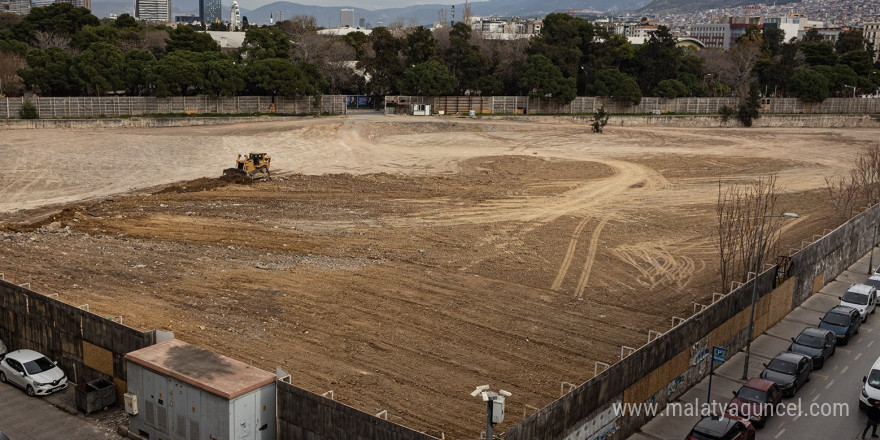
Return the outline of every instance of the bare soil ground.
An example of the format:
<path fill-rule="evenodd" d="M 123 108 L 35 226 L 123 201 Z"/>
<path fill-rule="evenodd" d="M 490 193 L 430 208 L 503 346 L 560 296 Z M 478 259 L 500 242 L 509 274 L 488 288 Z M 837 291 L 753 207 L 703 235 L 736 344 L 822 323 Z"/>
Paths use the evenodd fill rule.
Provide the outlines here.
<path fill-rule="evenodd" d="M 829 226 L 823 177 L 847 171 L 858 149 L 876 143 L 876 131 L 847 129 L 707 129 L 608 127 L 604 135 L 593 135 L 585 124 L 471 119 L 388 117 L 380 115 L 280 120 L 275 122 L 185 128 L 7 131 L 0 136 L 0 157 L 5 165 L 0 194 L 0 271 L 12 282 L 23 283 L 105 316 L 122 316 L 128 326 L 173 330 L 177 337 L 273 372 L 277 365 L 292 373 L 294 384 L 320 394 L 332 389 L 337 400 L 372 414 L 387 409 L 390 420 L 439 436 L 477 438 L 484 422 L 484 405 L 468 393 L 481 383 L 512 392 L 502 430 L 560 396 L 561 382 L 582 383 L 592 376 L 594 361 L 614 363 L 622 345 L 637 347 L 646 342 L 648 330 L 668 330 L 672 316 L 690 317 L 694 302 L 708 302 L 719 283 L 712 221 L 719 183 L 744 182 L 774 172 L 785 189 L 779 208 L 803 215 L 786 224 L 780 249 L 787 250 Z M 266 151 L 272 155 L 273 180 L 244 184 L 217 179 L 239 152 Z"/>

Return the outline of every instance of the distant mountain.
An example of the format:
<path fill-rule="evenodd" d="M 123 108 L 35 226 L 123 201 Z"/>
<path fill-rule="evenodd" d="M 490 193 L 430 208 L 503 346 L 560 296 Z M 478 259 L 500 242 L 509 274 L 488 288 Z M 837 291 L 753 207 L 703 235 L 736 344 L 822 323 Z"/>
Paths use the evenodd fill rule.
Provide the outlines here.
<path fill-rule="evenodd" d="M 757 4 L 758 0 L 653 0 L 637 12 L 648 13 L 685 13 L 718 8 L 726 8 Z M 801 0 L 786 0 L 786 2 L 798 2 Z"/>
<path fill-rule="evenodd" d="M 564 12 L 568 10 L 592 10 L 606 12 L 638 9 L 646 5 L 650 0 L 619 0 L 612 2 L 605 0 L 490 0 L 470 3 L 472 14 L 478 16 L 491 16 L 531 18 L 539 18 L 553 12 Z M 298 4 L 285 1 L 280 1 L 253 9 L 242 8 L 242 15 L 247 17 L 251 24 L 268 24 L 271 13 L 277 22 L 279 14 L 288 19 L 297 15 L 314 16 L 319 26 L 326 27 L 337 27 L 340 23 L 340 11 L 343 7 L 326 7 Z M 450 4 L 433 4 L 388 9 L 370 10 L 354 7 L 355 25 L 362 18 L 371 25 L 388 24 L 401 18 L 407 24 L 413 19 L 422 25 L 430 25 L 439 20 L 441 10 L 445 12 L 446 20 L 452 20 Z M 111 0 L 92 0 L 92 13 L 99 17 L 105 17 L 111 14 L 132 13 L 134 1 L 122 2 Z M 198 14 L 198 0 L 172 0 L 173 15 Z M 456 3 L 455 20 L 460 20 L 464 11 L 463 4 Z M 231 0 L 224 0 L 222 17 L 227 17 Z M 246 0 L 239 1 L 239 5 L 248 4 Z"/>

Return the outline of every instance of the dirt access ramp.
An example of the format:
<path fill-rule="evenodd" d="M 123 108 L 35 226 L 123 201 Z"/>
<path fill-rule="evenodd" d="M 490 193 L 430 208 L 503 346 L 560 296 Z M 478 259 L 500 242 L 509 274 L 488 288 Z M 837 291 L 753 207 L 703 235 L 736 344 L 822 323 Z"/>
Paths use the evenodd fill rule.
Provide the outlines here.
<path fill-rule="evenodd" d="M 859 148 L 874 143 L 872 130 L 612 128 L 597 136 L 586 125 L 457 119 L 355 116 L 184 128 L 10 132 L 0 146 L 12 166 L 0 188 L 4 233 L 0 242 L 0 271 L 15 282 L 30 282 L 37 291 L 59 292 L 60 299 L 108 316 L 122 315 L 129 326 L 170 329 L 183 339 L 271 371 L 277 365 L 292 373 L 294 383 L 319 394 L 333 389 L 336 399 L 372 414 L 387 408 L 390 420 L 433 434 L 461 438 L 477 438 L 485 417 L 483 402 L 468 396 L 474 386 L 486 383 L 513 392 L 501 430 L 559 396 L 561 382 L 580 383 L 592 377 L 593 361 L 615 362 L 621 345 L 640 346 L 650 330 L 668 329 L 671 316 L 690 316 L 694 301 L 705 302 L 717 288 L 712 224 L 719 182 L 743 182 L 774 171 L 785 189 L 780 208 L 804 214 L 784 232 L 794 244 L 825 228 L 823 176 L 845 172 Z M 267 151 L 273 156 L 273 181 L 243 185 L 215 179 L 240 152 Z"/>

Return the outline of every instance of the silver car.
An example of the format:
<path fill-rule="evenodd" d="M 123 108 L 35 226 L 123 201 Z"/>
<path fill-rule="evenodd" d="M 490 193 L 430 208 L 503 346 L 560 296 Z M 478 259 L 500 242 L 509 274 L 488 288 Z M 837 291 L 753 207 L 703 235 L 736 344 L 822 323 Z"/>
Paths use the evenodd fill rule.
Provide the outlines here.
<path fill-rule="evenodd" d="M 65 374 L 55 363 L 36 351 L 24 349 L 9 352 L 0 363 L 0 382 L 9 382 L 25 390 L 29 396 L 46 395 L 59 391 L 67 387 L 68 380 Z"/>

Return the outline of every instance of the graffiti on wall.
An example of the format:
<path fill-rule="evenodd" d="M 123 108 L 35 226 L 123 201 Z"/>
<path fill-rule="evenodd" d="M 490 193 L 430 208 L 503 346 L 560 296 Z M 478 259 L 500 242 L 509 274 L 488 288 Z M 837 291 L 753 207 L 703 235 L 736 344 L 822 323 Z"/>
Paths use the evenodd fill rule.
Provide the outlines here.
<path fill-rule="evenodd" d="M 601 412 L 564 438 L 564 440 L 609 440 L 617 430 L 616 422 L 621 417 L 622 402 L 619 400 L 614 401 Z"/>

